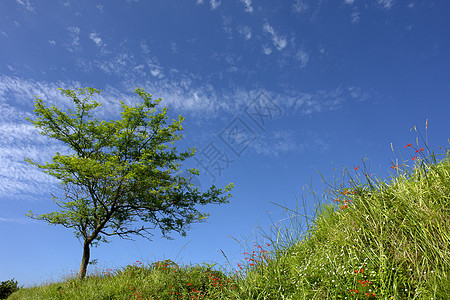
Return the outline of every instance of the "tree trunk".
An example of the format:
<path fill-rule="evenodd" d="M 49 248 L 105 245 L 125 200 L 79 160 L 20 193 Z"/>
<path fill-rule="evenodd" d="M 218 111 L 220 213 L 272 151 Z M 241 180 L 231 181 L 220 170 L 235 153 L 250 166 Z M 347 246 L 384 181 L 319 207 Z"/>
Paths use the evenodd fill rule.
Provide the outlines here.
<path fill-rule="evenodd" d="M 85 239 L 83 247 L 83 254 L 79 272 L 78 274 L 78 278 L 80 279 L 84 279 L 86 275 L 87 267 L 89 262 L 90 256 L 90 242 L 87 242 Z"/>

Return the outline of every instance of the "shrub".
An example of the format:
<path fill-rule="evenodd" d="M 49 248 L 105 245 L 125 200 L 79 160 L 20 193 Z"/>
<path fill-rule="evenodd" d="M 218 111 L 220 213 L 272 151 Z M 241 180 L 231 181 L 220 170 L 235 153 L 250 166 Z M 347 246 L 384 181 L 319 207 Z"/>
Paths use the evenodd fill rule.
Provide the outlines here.
<path fill-rule="evenodd" d="M 14 292 L 18 290 L 19 289 L 17 281 L 14 281 L 14 277 L 13 279 L 5 281 L 2 281 L 0 285 L 0 299 L 5 299 Z"/>

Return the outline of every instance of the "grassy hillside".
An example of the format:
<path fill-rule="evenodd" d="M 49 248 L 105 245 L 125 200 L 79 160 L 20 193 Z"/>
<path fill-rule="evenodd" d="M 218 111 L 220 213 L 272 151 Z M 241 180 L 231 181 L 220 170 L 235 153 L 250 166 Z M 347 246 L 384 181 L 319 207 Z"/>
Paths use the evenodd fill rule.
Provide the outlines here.
<path fill-rule="evenodd" d="M 179 266 L 169 260 L 145 266 L 138 262 L 121 270 L 106 270 L 83 281 L 71 278 L 64 281 L 27 289 L 20 289 L 7 299 L 446 299 L 450 292 L 450 161 L 448 151 L 439 162 L 435 156 L 421 156 L 424 150 L 407 145 L 415 150 L 417 156 L 410 160 L 412 167 L 392 166 L 393 177 L 386 182 L 376 180 L 363 170 L 347 172 L 342 184 L 334 184 L 329 188 L 327 196 L 328 201 L 319 207 L 314 218 L 300 236 L 279 234 L 272 243 L 270 252 L 263 250 L 270 245 L 257 245 L 256 249 L 246 254 L 246 264 L 238 267 L 236 272 L 230 273 L 206 266 Z"/>

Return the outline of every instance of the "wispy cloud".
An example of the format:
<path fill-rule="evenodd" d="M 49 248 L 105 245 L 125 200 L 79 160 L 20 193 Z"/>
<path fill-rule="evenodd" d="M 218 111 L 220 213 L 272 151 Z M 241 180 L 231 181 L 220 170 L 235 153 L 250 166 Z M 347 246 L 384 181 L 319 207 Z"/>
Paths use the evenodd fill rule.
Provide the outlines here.
<path fill-rule="evenodd" d="M 17 3 L 21 5 L 27 10 L 31 12 L 35 12 L 35 10 L 33 6 L 31 4 L 30 0 L 16 0 Z"/>
<path fill-rule="evenodd" d="M 232 22 L 232 18 L 230 17 L 222 16 L 222 20 L 223 28 L 224 32 L 225 32 L 228 39 L 233 39 L 233 30 L 231 26 Z"/>
<path fill-rule="evenodd" d="M 238 32 L 239 32 L 241 36 L 243 36 L 245 40 L 248 40 L 252 38 L 252 31 L 251 27 L 248 26 L 238 27 Z"/>
<path fill-rule="evenodd" d="M 45 83 L 32 80 L 26 80 L 16 77 L 2 76 L 0 78 L 0 103 L 7 104 L 7 99 L 14 99 L 13 103 L 19 104 L 30 111 L 34 108 L 34 100 L 36 95 L 40 95 L 40 98 L 52 105 L 56 104 L 64 106 L 62 107 L 67 107 L 67 103 L 66 98 L 62 96 L 58 88 L 66 88 L 70 86 L 77 88 L 81 85 L 77 82 L 67 82 Z M 30 117 L 30 114 L 24 114 L 21 110 L 17 116 L 16 115 L 2 114 L 2 121 L 11 121 L 22 120 L 26 117 Z M 0 105 L 0 109 L 8 109 L 7 106 Z"/>
<path fill-rule="evenodd" d="M 142 52 L 146 55 L 148 55 L 150 53 L 150 49 L 147 43 L 145 42 L 147 41 L 142 41 L 140 42 L 140 46 L 142 50 Z"/>
<path fill-rule="evenodd" d="M 278 130 L 276 131 L 266 131 L 264 135 L 259 137 L 251 146 L 257 154 L 261 154 L 267 156 L 278 157 L 280 154 L 292 152 L 296 152 L 300 149 L 296 143 L 295 133 L 289 130 L 285 131 Z"/>
<path fill-rule="evenodd" d="M 23 224 L 36 223 L 38 222 L 30 218 L 6 218 L 0 217 L 0 222 L 8 223 L 19 224 Z"/>
<path fill-rule="evenodd" d="M 158 60 L 155 56 L 148 55 L 145 59 L 146 64 L 150 71 L 150 74 L 155 77 L 160 78 L 160 79 L 164 77 L 163 69 L 160 64 Z"/>
<path fill-rule="evenodd" d="M 272 39 L 272 41 L 275 47 L 280 51 L 284 49 L 287 45 L 287 41 L 286 38 L 277 34 L 272 26 L 267 23 L 265 23 L 263 27 L 263 30 L 268 33 L 269 33 Z"/>
<path fill-rule="evenodd" d="M 393 6 L 394 0 L 378 0 L 378 4 L 382 6 L 386 9 L 389 9 Z"/>
<path fill-rule="evenodd" d="M 302 153 L 307 151 L 322 152 L 328 150 L 329 146 L 323 138 L 316 133 L 308 131 L 309 132 L 296 132 L 292 130 L 276 130 L 274 131 L 268 131 L 262 136 L 257 139 L 249 148 L 252 149 L 258 154 L 276 158 L 277 157 L 291 153 Z"/>
<path fill-rule="evenodd" d="M 52 155 L 56 152 L 66 153 L 65 146 L 44 136 L 37 134 L 37 129 L 26 121 L 24 117 L 35 118 L 31 112 L 34 101 L 34 95 L 38 95 L 49 105 L 54 105 L 63 109 L 71 108 L 66 97 L 62 96 L 58 88 L 79 87 L 79 83 L 44 82 L 5 76 L 0 76 L 0 135 L 5 143 L 0 148 L 0 198 L 29 194 L 42 195 L 55 188 L 57 180 L 25 162 L 25 156 L 40 162 L 50 161 Z M 235 115 L 243 111 L 261 91 L 256 89 L 248 90 L 237 89 L 226 91 L 220 91 L 210 84 L 192 74 L 183 74 L 173 71 L 177 78 L 142 82 L 136 82 L 134 78 L 122 83 L 129 88 L 124 91 L 112 86 L 104 87 L 105 92 L 95 100 L 103 104 L 96 116 L 111 119 L 119 117 L 120 109 L 119 99 L 132 106 L 141 100 L 130 91 L 131 87 L 138 86 L 152 93 L 153 97 L 163 99 L 162 105 L 171 107 L 172 111 L 203 121 Z M 306 93 L 295 90 L 283 93 L 266 93 L 285 112 L 288 118 L 298 114 L 307 115 L 340 109 L 352 101 L 365 101 L 370 95 L 356 86 L 341 86 L 333 90 Z M 258 153 L 277 156 L 277 153 L 302 150 L 294 143 L 295 138 L 291 133 L 275 132 L 269 137 L 273 140 L 273 150 L 267 152 L 264 139 L 254 146 Z"/>
<path fill-rule="evenodd" d="M 307 4 L 302 0 L 297 0 L 293 5 L 292 7 L 293 11 L 297 13 L 301 13 L 305 11 L 309 8 L 309 5 Z"/>
<path fill-rule="evenodd" d="M 0 198 L 15 196 L 25 197 L 26 194 L 43 194 L 49 191 L 42 187 L 56 185 L 59 181 L 50 176 L 45 174 L 40 170 L 24 161 L 25 158 L 29 158 L 35 161 L 42 162 L 49 161 L 51 157 L 50 153 L 54 153 L 57 151 L 63 152 L 64 147 L 55 142 L 50 141 L 42 135 L 38 134 L 38 130 L 33 126 L 24 120 L 20 120 L 13 123 L 5 121 L 0 123 L 0 135 L 5 142 L 0 148 L 0 160 L 2 163 L 0 166 Z M 23 114 L 20 110 L 10 105 L 8 110 L 12 113 Z"/>
<path fill-rule="evenodd" d="M 356 1 L 354 0 L 345 0 L 345 3 L 350 5 L 354 3 Z"/>
<path fill-rule="evenodd" d="M 272 49 L 266 45 L 263 45 L 262 48 L 263 53 L 267 55 L 270 55 L 272 53 Z"/>
<path fill-rule="evenodd" d="M 217 9 L 220 5 L 221 4 L 221 0 L 210 0 L 211 9 L 213 10 Z"/>
<path fill-rule="evenodd" d="M 303 49 L 299 49 L 296 54 L 295 57 L 296 60 L 300 62 L 300 66 L 301 68 L 305 67 L 309 60 L 309 56 L 307 52 L 306 53 Z"/>
<path fill-rule="evenodd" d="M 242 4 L 243 2 L 245 6 L 245 11 L 251 13 L 253 12 L 252 1 L 253 0 L 241 0 Z"/>
<path fill-rule="evenodd" d="M 97 67 L 106 73 L 110 75 L 121 75 L 126 76 L 131 66 L 137 65 L 132 54 L 126 52 L 122 52 L 109 59 L 99 60 L 95 61 Z"/>
<path fill-rule="evenodd" d="M 359 22 L 360 20 L 360 12 L 356 10 L 354 10 L 351 15 L 351 22 L 354 24 Z"/>
<path fill-rule="evenodd" d="M 101 47 L 103 43 L 101 38 L 100 37 L 98 33 L 97 33 L 94 32 L 89 34 L 89 38 L 99 47 Z"/>
<path fill-rule="evenodd" d="M 341 109 L 345 103 L 356 101 L 360 102 L 369 99 L 369 94 L 358 87 L 352 86 L 340 86 L 332 90 L 321 90 L 311 93 L 306 93 L 297 91 L 293 91 L 280 96 L 284 100 L 277 99 L 277 101 L 282 108 L 289 113 L 290 112 L 295 112 L 304 115 L 310 115 L 316 113 L 320 113 L 328 111 L 333 111 Z"/>
<path fill-rule="evenodd" d="M 69 32 L 70 41 L 69 43 L 65 45 L 68 50 L 72 52 L 76 52 L 81 50 L 79 34 L 80 34 L 80 28 L 78 27 L 68 27 L 67 29 Z"/>

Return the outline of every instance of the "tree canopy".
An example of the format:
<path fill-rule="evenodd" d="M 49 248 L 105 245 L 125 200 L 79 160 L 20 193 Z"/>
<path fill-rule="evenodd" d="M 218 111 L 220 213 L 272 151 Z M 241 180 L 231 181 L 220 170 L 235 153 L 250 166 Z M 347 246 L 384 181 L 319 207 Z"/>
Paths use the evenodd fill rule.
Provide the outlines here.
<path fill-rule="evenodd" d="M 161 99 L 153 100 L 151 95 L 138 87 L 135 92 L 143 101 L 135 106 L 128 106 L 121 101 L 121 119 L 107 121 L 94 118 L 92 112 L 102 104 L 92 99 L 101 92 L 93 87 L 75 90 L 69 89 L 60 89 L 63 95 L 69 98 L 76 107 L 75 111 L 70 109 L 66 112 L 54 106 L 49 107 L 37 96 L 35 100 L 35 110 L 36 120 L 29 119 L 42 134 L 62 142 L 69 148 L 71 153 L 62 154 L 58 152 L 53 156 L 52 161 L 44 164 L 27 159 L 27 161 L 60 180 L 61 187 L 64 191 L 64 197 L 52 196 L 61 210 L 39 215 L 29 212 L 27 216 L 50 223 L 73 229 L 76 236 L 83 241 L 83 254 L 79 274 L 80 279 L 85 277 L 90 255 L 90 247 L 103 241 L 107 241 L 107 237 L 116 235 L 122 238 L 129 238 L 135 234 L 149 239 L 158 228 L 164 237 L 171 238 L 167 233 L 176 232 L 184 236 L 191 223 L 204 221 L 209 215 L 198 210 L 199 205 L 227 203 L 233 185 L 229 183 L 223 190 L 214 186 L 203 192 L 192 184 L 187 176 L 180 176 L 180 169 L 184 160 L 195 155 L 195 147 L 179 153 L 173 145 L 183 137 L 178 132 L 182 130 L 183 116 L 167 124 L 167 106 L 158 110 Z M 193 176 L 199 176 L 198 170 L 191 168 L 186 171 Z"/>

